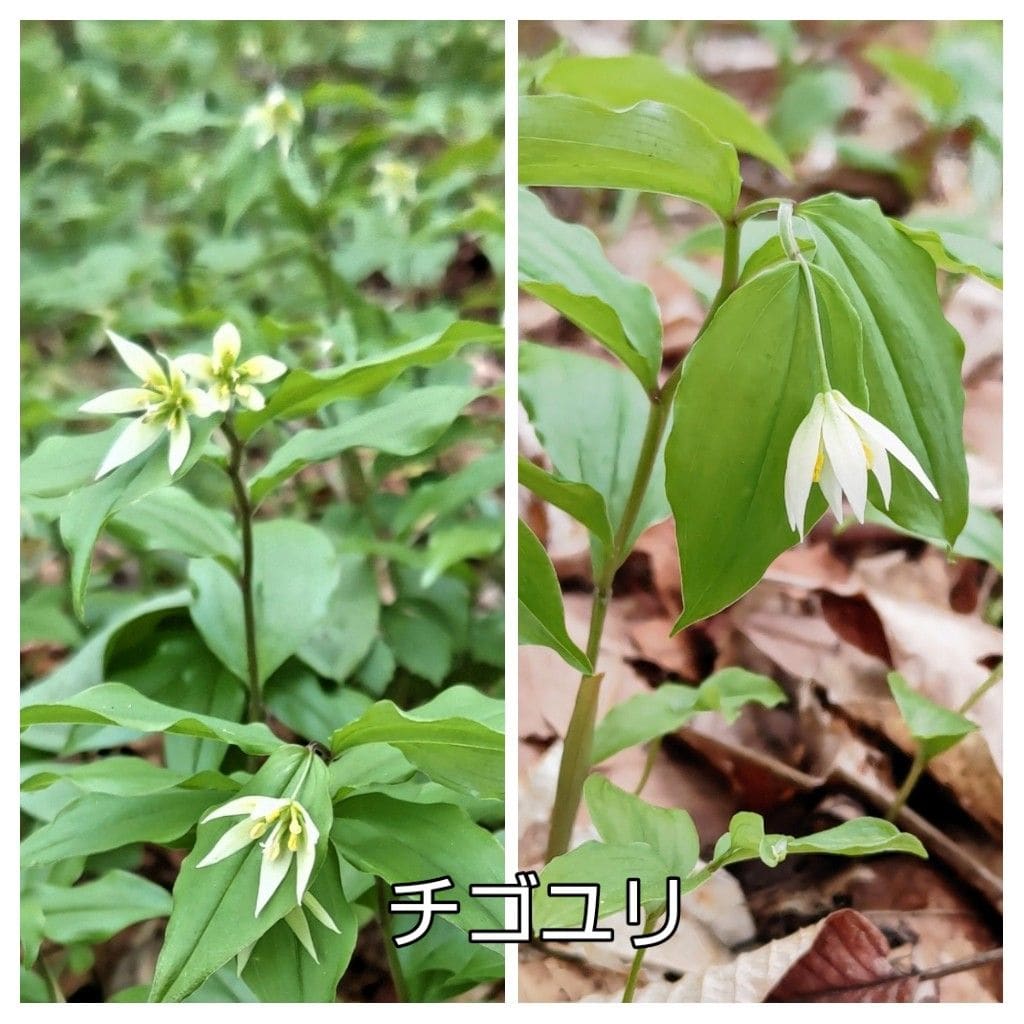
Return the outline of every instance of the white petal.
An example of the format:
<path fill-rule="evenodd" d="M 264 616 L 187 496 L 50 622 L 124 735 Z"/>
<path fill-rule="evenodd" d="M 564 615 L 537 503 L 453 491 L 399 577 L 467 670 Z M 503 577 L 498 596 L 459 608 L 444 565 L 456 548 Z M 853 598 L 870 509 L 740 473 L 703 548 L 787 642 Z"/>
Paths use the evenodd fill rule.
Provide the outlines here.
<path fill-rule="evenodd" d="M 817 395 L 810 411 L 795 431 L 788 454 L 784 488 L 786 510 L 789 524 L 803 538 L 806 506 L 813 480 L 813 474 L 821 443 L 821 426 L 824 413 L 823 396 Z"/>
<path fill-rule="evenodd" d="M 195 388 L 185 390 L 185 401 L 188 407 L 188 411 L 201 418 L 205 418 L 219 411 L 219 405 L 208 392 Z"/>
<path fill-rule="evenodd" d="M 91 413 L 106 414 L 118 414 L 141 411 L 160 398 L 154 392 L 143 388 L 125 388 L 112 390 L 100 395 L 81 406 L 79 411 Z"/>
<path fill-rule="evenodd" d="M 204 383 L 210 383 L 214 378 L 212 361 L 209 356 L 197 353 L 187 353 L 176 358 L 175 363 L 188 375 Z"/>
<path fill-rule="evenodd" d="M 249 383 L 260 384 L 269 383 L 286 373 L 288 369 L 286 364 L 274 358 L 264 355 L 259 355 L 249 359 L 239 367 L 239 374 Z"/>
<path fill-rule="evenodd" d="M 316 853 L 314 842 L 306 841 L 304 836 L 303 841 L 295 855 L 297 867 L 296 880 L 296 898 L 301 901 L 302 897 L 309 882 L 314 866 Z"/>
<path fill-rule="evenodd" d="M 869 451 L 871 456 L 870 468 L 878 481 L 883 500 L 884 507 L 888 508 L 891 495 L 891 473 L 888 454 L 884 446 L 878 442 L 876 438 L 864 431 L 860 431 L 862 442 Z"/>
<path fill-rule="evenodd" d="M 287 913 L 284 919 L 303 946 L 318 965 L 319 961 L 307 920 L 301 906 L 297 906 Z"/>
<path fill-rule="evenodd" d="M 823 466 L 819 481 L 819 485 L 837 522 L 842 523 L 844 516 L 842 489 L 830 463 L 826 460 Z"/>
<path fill-rule="evenodd" d="M 225 323 L 216 331 L 213 341 L 213 363 L 217 366 L 222 366 L 227 362 L 233 365 L 237 360 L 241 345 L 240 335 L 237 328 L 231 323 Z"/>
<path fill-rule="evenodd" d="M 895 433 L 869 414 L 853 405 L 841 393 L 838 399 L 842 408 L 864 433 L 880 444 L 911 472 L 922 485 L 936 500 L 940 500 L 937 491 L 917 459 L 910 450 Z"/>
<path fill-rule="evenodd" d="M 166 383 L 166 376 L 161 366 L 153 356 L 140 346 L 108 330 L 106 334 L 122 359 L 131 371 L 140 379 L 147 382 L 160 383 Z"/>
<path fill-rule="evenodd" d="M 273 896 L 284 880 L 293 857 L 283 839 L 284 819 L 276 825 L 264 844 L 255 911 L 256 917 Z M 275 840 L 279 840 L 279 852 L 276 858 L 270 858 L 270 852 L 274 845 Z"/>
<path fill-rule="evenodd" d="M 843 491 L 849 500 L 854 513 L 859 522 L 863 522 L 867 495 L 867 458 L 859 435 L 853 424 L 836 402 L 834 391 L 825 395 L 825 413 L 822 430 L 827 460 L 831 466 Z"/>
<path fill-rule="evenodd" d="M 307 891 L 302 898 L 302 903 L 310 912 L 313 917 L 325 927 L 337 934 L 340 934 L 340 930 L 328 912 L 319 901 L 315 899 L 311 893 Z"/>
<path fill-rule="evenodd" d="M 265 406 L 265 400 L 263 396 L 256 388 L 246 384 L 239 384 L 235 390 L 235 394 L 243 406 L 252 411 L 261 411 Z"/>
<path fill-rule="evenodd" d="M 214 809 L 201 819 L 201 824 L 218 818 L 242 815 L 247 815 L 252 818 L 264 817 L 281 807 L 288 804 L 289 800 L 256 795 L 247 795 L 230 801 Z"/>
<path fill-rule="evenodd" d="M 168 457 L 168 464 L 170 472 L 173 476 L 181 466 L 187 456 L 191 441 L 191 432 L 187 416 L 183 411 L 177 414 L 178 421 L 177 425 L 170 428 L 170 441 Z"/>
<path fill-rule="evenodd" d="M 97 480 L 112 470 L 134 458 L 154 444 L 162 435 L 164 429 L 160 425 L 146 421 L 145 417 L 139 417 L 131 422 L 127 428 L 117 439 L 107 453 L 95 476 Z"/>
<path fill-rule="evenodd" d="M 214 864 L 232 855 L 253 842 L 251 835 L 252 824 L 250 820 L 246 819 L 228 828 L 210 851 L 196 866 L 200 868 Z"/>

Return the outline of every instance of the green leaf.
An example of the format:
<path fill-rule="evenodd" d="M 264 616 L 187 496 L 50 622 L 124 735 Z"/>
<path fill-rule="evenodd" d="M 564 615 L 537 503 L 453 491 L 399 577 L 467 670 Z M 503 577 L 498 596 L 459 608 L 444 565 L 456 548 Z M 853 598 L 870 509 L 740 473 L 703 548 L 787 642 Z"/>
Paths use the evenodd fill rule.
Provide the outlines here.
<path fill-rule="evenodd" d="M 263 411 L 239 417 L 239 433 L 247 439 L 268 420 L 285 417 L 294 418 L 314 412 L 328 403 L 345 398 L 357 398 L 380 391 L 404 370 L 414 366 L 430 366 L 445 360 L 468 344 L 501 345 L 505 333 L 500 326 L 470 321 L 458 321 L 443 330 L 409 342 L 397 345 L 382 353 L 335 369 L 314 372 L 294 371 L 289 373 Z"/>
<path fill-rule="evenodd" d="M 464 561 L 489 557 L 501 549 L 504 535 L 503 524 L 499 519 L 481 519 L 455 525 L 446 529 L 436 529 L 430 535 L 426 549 L 427 559 L 421 577 L 421 585 L 428 588 L 452 567 Z"/>
<path fill-rule="evenodd" d="M 329 599 L 338 581 L 338 557 L 329 539 L 316 527 L 296 521 L 280 520 L 257 523 L 253 530 L 254 562 L 253 582 L 258 674 L 262 683 L 312 635 L 327 612 Z M 237 580 L 219 563 L 212 560 L 198 560 L 191 563 L 188 575 L 196 593 L 190 611 L 193 622 L 206 643 L 226 667 L 242 680 L 248 679 L 242 596 Z"/>
<path fill-rule="evenodd" d="M 863 327 L 865 373 L 870 403 L 867 410 L 896 434 L 915 453 L 942 499 L 936 503 L 901 464 L 892 464 L 893 492 L 888 514 L 904 528 L 954 542 L 964 526 L 968 511 L 967 476 L 963 442 L 964 390 L 960 379 L 964 345 L 957 331 L 945 320 L 936 289 L 933 260 L 884 217 L 875 202 L 829 194 L 799 205 L 798 212 L 810 226 L 817 247 L 816 262 L 831 273 L 856 310 Z M 868 492 L 877 508 L 883 504 L 874 479 Z"/>
<path fill-rule="evenodd" d="M 230 794 L 238 789 L 238 783 L 231 779 L 214 771 L 193 773 L 171 770 L 140 757 L 128 756 L 109 756 L 94 761 L 74 762 L 40 761 L 23 767 L 30 772 L 24 776 L 21 787 L 22 792 L 37 792 L 65 779 L 81 790 L 118 795 L 146 795 L 177 787 L 192 789 L 223 789 Z"/>
<path fill-rule="evenodd" d="M 585 484 L 604 498 L 613 532 L 617 530 L 625 510 L 651 407 L 650 401 L 635 378 L 604 361 L 583 354 L 524 342 L 520 347 L 520 390 L 523 404 L 557 474 L 568 480 Z M 642 531 L 670 514 L 665 496 L 663 464 L 658 458 L 633 528 L 624 540 L 624 550 L 630 550 Z M 600 566 L 601 552 L 597 550 L 595 562 Z"/>
<path fill-rule="evenodd" d="M 547 892 L 550 884 L 598 884 L 600 888 L 598 911 L 599 920 L 626 908 L 626 879 L 637 878 L 640 882 L 642 907 L 648 911 L 665 906 L 667 873 L 663 859 L 646 843 L 612 844 L 588 841 L 549 862 L 540 874 L 540 885 L 533 896 L 533 927 L 536 934 L 543 928 L 579 927 L 583 917 L 582 897 L 552 896 Z"/>
<path fill-rule="evenodd" d="M 197 866 L 226 831 L 239 819 L 217 819 L 199 827 L 196 845 L 183 862 L 173 891 L 174 903 L 150 992 L 150 1002 L 179 1002 L 239 952 L 254 943 L 297 904 L 294 862 L 289 868 L 288 875 L 257 917 L 254 912 L 262 854 L 258 841 L 216 863 L 201 868 Z M 326 767 L 312 751 L 288 745 L 276 751 L 240 791 L 239 796 L 295 797 L 309 813 L 320 832 L 317 848 L 317 864 L 323 866 L 332 819 Z"/>
<path fill-rule="evenodd" d="M 394 455 L 412 456 L 433 445 L 451 425 L 466 405 L 481 394 L 476 388 L 440 385 L 413 389 L 395 400 L 368 411 L 358 413 L 336 427 L 303 430 L 289 438 L 273 455 L 266 465 L 251 479 L 252 498 L 257 503 L 281 483 L 307 465 L 331 459 L 352 448 L 364 447 Z"/>
<path fill-rule="evenodd" d="M 638 694 L 611 708 L 596 727 L 592 749 L 592 764 L 597 764 L 623 749 L 650 741 L 676 731 L 702 711 L 717 711 L 732 723 L 746 703 L 755 703 L 771 708 L 785 701 L 785 695 L 773 681 L 763 676 L 733 667 L 716 672 L 697 687 L 665 682 L 651 692 Z"/>
<path fill-rule="evenodd" d="M 120 424 L 115 424 L 103 431 L 79 435 L 58 435 L 45 438 L 33 452 L 21 462 L 21 495 L 44 497 L 62 496 L 93 482 L 99 465 L 123 428 Z"/>
<path fill-rule="evenodd" d="M 606 505 L 602 496 L 589 485 L 566 480 L 539 467 L 521 455 L 518 464 L 518 482 L 544 501 L 563 510 L 587 528 L 603 546 L 606 552 L 611 550 L 613 538 Z"/>
<path fill-rule="evenodd" d="M 227 512 L 209 507 L 181 488 L 166 487 L 150 494 L 116 513 L 109 524 L 110 531 L 140 551 L 166 550 L 194 557 L 222 558 L 237 563 L 239 556 L 239 543 L 233 521 Z"/>
<path fill-rule="evenodd" d="M 645 101 L 618 112 L 591 101 L 570 96 L 521 96 L 519 103 L 519 184 L 631 189 L 680 196 L 702 204 L 723 217 L 732 214 L 739 196 L 740 178 L 736 151 L 731 145 L 718 141 L 705 126 L 676 107 Z"/>
<path fill-rule="evenodd" d="M 84 856 L 115 849 L 134 843 L 149 842 L 173 845 L 193 828 L 201 815 L 213 804 L 226 798 L 224 790 L 196 790 L 173 789 L 140 796 L 127 796 L 88 792 L 67 804 L 52 821 L 31 833 L 21 844 L 21 868 L 59 861 L 69 857 Z"/>
<path fill-rule="evenodd" d="M 469 896 L 469 885 L 501 883 L 504 873 L 504 849 L 493 835 L 473 822 L 465 812 L 448 804 L 421 805 L 397 800 L 378 793 L 345 798 L 336 808 L 337 821 L 331 837 L 340 855 L 359 869 L 393 884 L 450 876 L 455 886 L 440 893 L 436 899 L 460 901 L 460 913 L 444 917 L 463 931 L 503 928 L 504 908 L 498 900 Z M 392 921 L 396 932 L 408 931 L 415 919 L 402 914 Z"/>
<path fill-rule="evenodd" d="M 785 85 L 777 101 L 772 115 L 771 126 L 774 135 L 785 147 L 787 152 L 794 155 L 805 152 L 819 134 L 832 129 L 856 100 L 858 85 L 856 77 L 850 72 L 838 67 L 808 67 L 799 69 Z"/>
<path fill-rule="evenodd" d="M 792 261 L 756 276 L 735 291 L 722 305 L 686 359 L 674 402 L 674 422 L 665 447 L 666 490 L 675 514 L 684 603 L 677 630 L 723 609 L 755 584 L 775 557 L 799 540 L 787 521 L 784 503 L 784 472 L 793 436 L 822 386 L 807 285 L 798 265 Z M 829 273 L 811 267 L 832 384 L 862 409 L 866 406 L 860 323 L 852 306 Z M 813 524 L 825 510 L 825 501 L 816 487 L 810 497 L 806 522 Z"/>
<path fill-rule="evenodd" d="M 194 423 L 191 447 L 182 465 L 172 477 L 169 471 L 166 458 L 166 442 L 162 440 L 156 445 L 102 478 L 74 492 L 69 498 L 60 518 L 61 537 L 71 556 L 71 589 L 75 613 L 80 619 L 84 616 L 85 595 L 91 564 L 92 553 L 100 534 L 112 516 L 155 491 L 186 475 L 201 456 L 216 424 L 212 419 Z"/>
<path fill-rule="evenodd" d="M 931 62 L 907 52 L 875 44 L 864 51 L 864 57 L 880 71 L 904 85 L 923 101 L 926 117 L 945 126 L 959 98 L 959 85 L 954 77 Z"/>
<path fill-rule="evenodd" d="M 770 867 L 777 866 L 787 855 L 795 853 L 817 853 L 848 856 L 861 856 L 900 852 L 927 858 L 925 849 L 916 837 L 900 831 L 895 825 L 878 818 L 864 817 L 853 819 L 831 829 L 800 838 L 779 834 L 765 834 L 762 816 L 751 812 L 740 812 L 732 817 L 729 832 L 718 839 L 714 853 L 714 862 L 719 867 L 745 860 L 760 859 Z"/>
<path fill-rule="evenodd" d="M 895 825 L 882 819 L 870 817 L 861 817 L 846 822 L 836 827 L 801 838 L 789 840 L 788 849 L 790 853 L 819 853 L 852 856 L 861 856 L 899 852 L 907 853 L 924 858 L 928 855 L 917 837 L 900 831 Z"/>
<path fill-rule="evenodd" d="M 310 885 L 309 892 L 329 914 L 340 931 L 334 932 L 306 909 L 302 909 L 319 959 L 317 964 L 302 945 L 286 920 L 280 920 L 258 939 L 249 956 L 241 976 L 263 1003 L 334 1003 L 338 984 L 350 961 L 358 934 L 358 924 L 354 911 L 343 891 L 338 856 L 332 845 L 328 844 L 324 864 Z"/>
<path fill-rule="evenodd" d="M 407 600 L 382 608 L 381 625 L 387 647 L 395 661 L 410 672 L 427 680 L 438 687 L 451 670 L 453 658 L 453 638 L 449 628 L 435 607 L 424 601 Z"/>
<path fill-rule="evenodd" d="M 930 255 L 937 268 L 956 274 L 972 274 L 1001 289 L 1003 285 L 1003 252 L 1001 247 L 985 239 L 952 231 L 934 230 L 906 223 L 894 218 L 890 220 L 899 230 Z"/>
<path fill-rule="evenodd" d="M 145 732 L 162 732 L 216 740 L 237 746 L 246 753 L 258 755 L 271 754 L 283 744 L 263 723 L 240 724 L 178 709 L 148 699 L 130 687 L 115 682 L 91 687 L 58 703 L 24 705 L 21 710 L 21 728 L 40 723 L 65 723 L 110 724 Z"/>
<path fill-rule="evenodd" d="M 526 189 L 519 190 L 519 281 L 522 289 L 546 302 L 617 356 L 636 376 L 645 390 L 653 393 L 657 388 L 657 378 L 662 360 L 662 324 L 653 294 L 647 286 L 624 276 L 608 261 L 597 238 L 586 228 L 559 220 L 550 214 L 541 200 Z"/>
<path fill-rule="evenodd" d="M 460 717 L 435 717 L 429 707 L 414 713 L 403 712 L 391 701 L 380 701 L 355 720 L 333 733 L 330 748 L 335 756 L 355 747 L 371 743 L 386 743 L 395 747 L 411 762 L 432 779 L 455 790 L 477 796 L 499 798 L 504 794 L 504 734 L 474 720 Z"/>
<path fill-rule="evenodd" d="M 614 845 L 627 845 L 632 842 L 644 842 L 660 857 L 665 867 L 665 876 L 687 877 L 695 866 L 699 855 L 699 837 L 690 815 L 679 809 L 654 806 L 616 786 L 602 776 L 594 774 L 588 778 L 584 786 L 584 795 L 591 818 L 603 842 Z"/>
<path fill-rule="evenodd" d="M 444 919 L 435 919 L 428 933 L 418 941 L 402 948 L 398 953 L 409 996 L 409 1002 L 432 1003 L 448 1001 L 478 985 L 505 979 L 504 952 L 479 943 L 468 943 L 464 934 Z"/>
<path fill-rule="evenodd" d="M 543 546 L 527 525 L 520 520 L 518 533 L 519 605 L 519 644 L 546 646 L 556 652 L 568 664 L 587 676 L 594 672 L 589 658 L 570 638 L 566 629 L 561 593 L 554 569 Z"/>
<path fill-rule="evenodd" d="M 168 916 L 171 911 L 171 896 L 165 889 L 137 875 L 121 870 L 113 870 L 94 881 L 70 887 L 43 885 L 36 888 L 35 893 L 45 917 L 45 935 L 53 941 L 65 945 L 80 943 L 93 944 L 103 942 L 130 925 L 149 919 Z"/>
<path fill-rule="evenodd" d="M 558 61 L 541 80 L 540 87 L 548 92 L 565 93 L 594 100 L 606 106 L 618 108 L 627 107 L 642 100 L 653 100 L 678 108 L 707 127 L 713 136 L 769 163 L 789 177 L 793 177 L 793 169 L 785 153 L 768 133 L 754 121 L 743 106 L 727 94 L 709 85 L 694 75 L 672 69 L 657 57 L 641 54 L 618 57 L 572 56 Z"/>
<path fill-rule="evenodd" d="M 888 683 L 894 699 L 908 729 L 928 761 L 953 747 L 967 735 L 977 730 L 979 726 L 962 715 L 931 700 L 911 687 L 901 674 L 895 671 L 888 674 Z"/>

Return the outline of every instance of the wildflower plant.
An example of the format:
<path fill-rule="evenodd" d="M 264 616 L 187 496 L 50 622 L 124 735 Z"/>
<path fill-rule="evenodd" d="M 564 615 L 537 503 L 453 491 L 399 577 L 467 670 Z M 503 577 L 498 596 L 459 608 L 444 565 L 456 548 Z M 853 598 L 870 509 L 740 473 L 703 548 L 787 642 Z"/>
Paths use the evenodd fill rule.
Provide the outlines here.
<path fill-rule="evenodd" d="M 651 290 L 613 267 L 594 233 L 554 216 L 545 191 L 519 190 L 519 286 L 572 322 L 604 350 L 603 357 L 529 341 L 520 346 L 519 393 L 546 459 L 520 462 L 520 484 L 577 521 L 589 534 L 594 591 L 587 643 L 581 648 L 568 633 L 557 577 L 543 545 L 527 523 L 519 523 L 519 642 L 548 646 L 581 675 L 560 761 L 541 884 L 583 877 L 602 885 L 601 915 L 623 910 L 625 871 L 642 882 L 649 932 L 665 914 L 665 876 L 679 876 L 687 893 L 731 862 L 754 857 L 773 867 L 788 853 L 926 853 L 919 840 L 878 817 L 859 818 L 803 839 L 767 835 L 760 815 L 738 814 L 707 864 L 698 863 L 700 841 L 687 812 L 651 806 L 595 774 L 604 759 L 633 745 L 648 745 L 648 766 L 636 789 L 641 792 L 660 739 L 709 709 L 733 718 L 751 703 L 772 707 L 786 698 L 774 681 L 739 669 L 725 669 L 695 687 L 668 682 L 597 715 L 602 681 L 601 640 L 617 573 L 646 527 L 670 517 L 674 520 L 683 599 L 676 632 L 728 608 L 760 580 L 773 560 L 812 530 L 829 507 L 841 523 L 847 500 L 857 520 L 883 508 L 891 525 L 955 552 L 969 512 L 963 433 L 962 339 L 942 313 L 933 246 L 869 202 L 832 192 L 795 203 L 785 195 L 745 202 L 738 153 L 762 160 L 782 184 L 794 171 L 778 142 L 730 97 L 650 56 L 594 57 L 553 54 L 525 67 L 519 107 L 519 181 L 522 186 L 627 190 L 654 207 L 656 195 L 686 199 L 714 215 L 701 238 L 722 253 L 722 274 L 692 348 L 674 365 L 663 350 L 661 314 Z M 565 901 L 541 897 L 535 928 L 564 925 Z M 583 796 L 599 838 L 572 848 L 574 826 Z M 969 275 L 978 261 L 959 263 L 942 248 L 942 271 Z M 921 726 L 958 736 L 971 727 L 961 718 Z M 633 999 L 644 951 L 637 951 L 623 998 Z"/>
<path fill-rule="evenodd" d="M 72 22 L 24 26 L 26 164 L 24 233 L 25 451 L 21 477 L 26 641 L 55 655 L 23 672 L 22 998 L 36 1002 L 70 998 L 85 978 L 106 1000 L 324 1002 L 361 997 L 345 978 L 361 931 L 393 956 L 371 974 L 382 999 L 445 1000 L 478 986 L 491 995 L 505 973 L 500 949 L 467 941 L 469 930 L 501 927 L 501 900 L 471 900 L 467 886 L 503 879 L 502 568 L 500 345 L 501 266 L 482 259 L 465 287 L 444 284 L 459 251 L 501 252 L 501 25 L 451 24 L 444 43 L 427 23 L 332 24 Z M 416 224 L 367 223 L 376 164 L 401 146 L 435 154 L 434 196 L 420 204 Z M 389 942 L 408 922 L 387 909 L 392 885 L 436 876 L 446 870 L 464 907 L 407 951 Z M 146 921 L 157 963 L 134 978 L 106 968 L 136 936 L 119 934 Z M 477 112 L 453 131 L 409 118 L 418 96 Z M 354 107 L 353 68 L 366 65 L 386 98 Z M 88 83 L 88 102 L 46 87 L 51 80 Z M 491 71 L 451 86 L 452 70 L 471 65 Z M 495 202 L 488 218 L 475 216 L 480 194 Z M 413 44 L 432 58 L 409 65 Z"/>

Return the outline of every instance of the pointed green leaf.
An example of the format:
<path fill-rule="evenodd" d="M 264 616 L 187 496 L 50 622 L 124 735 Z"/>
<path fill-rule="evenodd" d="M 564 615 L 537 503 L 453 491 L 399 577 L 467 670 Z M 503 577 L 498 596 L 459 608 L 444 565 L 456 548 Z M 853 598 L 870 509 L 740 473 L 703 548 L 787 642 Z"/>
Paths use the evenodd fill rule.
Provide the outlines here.
<path fill-rule="evenodd" d="M 606 551 L 610 551 L 613 538 L 606 505 L 601 495 L 587 484 L 573 482 L 546 471 L 520 455 L 518 465 L 518 482 L 539 498 L 564 511 L 586 527 L 603 546 Z"/>
<path fill-rule="evenodd" d="M 1003 285 L 1003 252 L 1001 247 L 985 239 L 950 231 L 934 230 L 905 223 L 897 219 L 892 219 L 891 223 L 931 256 L 937 268 L 956 274 L 972 274 L 1001 289 Z"/>
<path fill-rule="evenodd" d="M 441 331 L 395 346 L 384 352 L 335 369 L 313 372 L 293 371 L 288 374 L 263 411 L 239 416 L 239 433 L 247 439 L 267 421 L 281 417 L 296 418 L 313 412 L 327 404 L 340 399 L 361 397 L 381 390 L 407 368 L 415 366 L 429 366 L 445 360 L 470 343 L 493 346 L 502 344 L 504 333 L 500 326 L 470 321 L 458 321 Z"/>
<path fill-rule="evenodd" d="M 518 538 L 519 585 L 518 589 L 519 611 L 519 640 L 521 644 L 546 646 L 557 653 L 564 661 L 587 676 L 594 670 L 587 656 L 570 638 L 566 629 L 561 592 L 554 569 L 543 546 L 530 529 L 520 519 Z"/>
<path fill-rule="evenodd" d="M 644 100 L 620 112 L 587 100 L 569 96 L 521 96 L 519 104 L 519 180 L 521 184 L 631 189 L 680 196 L 702 204 L 723 217 L 731 214 L 739 197 L 740 177 L 735 148 L 716 139 L 705 126 L 676 107 Z"/>
<path fill-rule="evenodd" d="M 775 557 L 799 540 L 787 521 L 784 502 L 785 468 L 793 436 L 822 387 L 807 284 L 798 264 L 790 262 L 758 275 L 736 290 L 722 305 L 686 359 L 674 402 L 674 422 L 665 447 L 666 491 L 674 511 L 681 568 L 684 611 L 675 625 L 677 630 L 727 607 L 755 584 Z M 832 384 L 857 406 L 866 407 L 860 324 L 853 308 L 830 274 L 811 268 Z M 806 519 L 808 526 L 820 517 L 826 506 L 818 488 L 812 488 Z"/>
<path fill-rule="evenodd" d="M 178 709 L 148 699 L 130 687 L 115 682 L 91 687 L 58 703 L 25 705 L 21 710 L 21 728 L 40 723 L 70 723 L 111 724 L 144 732 L 163 732 L 216 740 L 236 745 L 246 753 L 262 755 L 271 753 L 283 744 L 263 723 L 240 724 Z"/>
<path fill-rule="evenodd" d="M 777 168 L 789 177 L 793 177 L 793 169 L 784 151 L 766 130 L 754 121 L 743 106 L 726 93 L 714 88 L 694 75 L 672 69 L 658 57 L 642 54 L 618 57 L 573 56 L 559 60 L 538 83 L 547 92 L 564 93 L 591 99 L 609 107 L 624 108 L 643 100 L 653 100 L 676 107 L 703 124 L 716 138 L 733 145 L 738 150 L 756 156 Z"/>
<path fill-rule="evenodd" d="M 853 819 L 833 828 L 797 839 L 789 838 L 788 851 L 792 853 L 819 853 L 850 856 L 861 856 L 899 852 L 908 853 L 926 859 L 927 854 L 922 844 L 916 837 L 900 831 L 894 824 L 872 816 Z"/>
<path fill-rule="evenodd" d="M 899 672 L 890 672 L 887 677 L 890 689 L 909 731 L 920 747 L 926 760 L 930 760 L 953 747 L 967 735 L 979 729 L 976 724 L 958 713 L 934 702 L 924 695 L 914 690 Z"/>
<path fill-rule="evenodd" d="M 522 289 L 546 302 L 619 358 L 636 376 L 646 391 L 653 392 L 657 387 L 657 377 L 662 361 L 662 328 L 660 316 L 653 294 L 647 286 L 624 276 L 608 261 L 597 238 L 586 228 L 559 220 L 550 214 L 541 199 L 525 189 L 519 189 L 519 281 Z"/>
<path fill-rule="evenodd" d="M 481 394 L 476 388 L 441 385 L 414 389 L 390 402 L 353 416 L 336 427 L 303 430 L 289 438 L 272 456 L 268 462 L 251 480 L 252 498 L 257 503 L 282 482 L 307 465 L 331 459 L 352 448 L 364 447 L 399 456 L 415 455 L 435 443 L 452 424 L 466 405 Z"/>
<path fill-rule="evenodd" d="M 699 838 L 691 816 L 682 810 L 655 806 L 618 787 L 602 776 L 594 774 L 588 778 L 584 786 L 584 795 L 591 818 L 603 841 L 613 845 L 626 845 L 632 842 L 646 843 L 662 859 L 666 876 L 687 877 L 693 869 L 699 856 Z"/>

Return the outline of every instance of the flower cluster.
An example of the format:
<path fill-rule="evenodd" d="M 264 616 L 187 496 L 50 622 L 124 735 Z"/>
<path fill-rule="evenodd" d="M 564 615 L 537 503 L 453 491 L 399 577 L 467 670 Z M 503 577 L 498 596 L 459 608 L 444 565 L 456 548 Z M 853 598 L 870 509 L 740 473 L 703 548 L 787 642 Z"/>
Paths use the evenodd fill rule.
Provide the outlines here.
<path fill-rule="evenodd" d="M 175 474 L 186 458 L 191 442 L 190 415 L 206 417 L 217 412 L 228 412 L 235 398 L 246 408 L 256 410 L 264 408 L 263 396 L 252 385 L 271 382 L 286 372 L 287 367 L 279 361 L 266 356 L 258 356 L 238 364 L 241 341 L 237 328 L 229 322 L 215 333 L 212 357 L 191 354 L 172 359 L 163 356 L 166 368 L 142 347 L 110 331 L 108 337 L 123 361 L 141 382 L 141 386 L 108 391 L 80 407 L 81 412 L 109 415 L 141 413 L 117 439 L 104 458 L 96 474 L 98 479 L 147 450 L 167 432 L 169 436 L 168 468 Z"/>
<path fill-rule="evenodd" d="M 295 127 L 302 122 L 302 108 L 298 102 L 290 98 L 278 83 L 269 88 L 263 103 L 249 107 L 243 119 L 243 124 L 254 129 L 254 147 L 258 150 L 262 149 L 267 143 L 276 138 L 282 159 L 287 159 L 294 139 Z"/>

